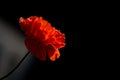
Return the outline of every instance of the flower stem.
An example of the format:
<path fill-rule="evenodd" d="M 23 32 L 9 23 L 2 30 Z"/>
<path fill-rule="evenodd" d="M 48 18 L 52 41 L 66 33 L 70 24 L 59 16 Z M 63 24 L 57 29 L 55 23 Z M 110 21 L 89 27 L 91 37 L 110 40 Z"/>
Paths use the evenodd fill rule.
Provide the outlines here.
<path fill-rule="evenodd" d="M 16 68 L 14 68 L 7 74 L 1 78 L 0 79 L 1 80 L 2 80 L 6 78 L 16 70 L 24 60 L 30 52 L 28 52 L 21 60 L 15 67 Z"/>

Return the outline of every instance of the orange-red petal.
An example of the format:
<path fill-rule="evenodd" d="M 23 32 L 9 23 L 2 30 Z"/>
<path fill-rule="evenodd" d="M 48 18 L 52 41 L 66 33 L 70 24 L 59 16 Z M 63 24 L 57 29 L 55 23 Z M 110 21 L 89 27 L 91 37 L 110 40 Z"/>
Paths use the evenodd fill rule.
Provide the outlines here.
<path fill-rule="evenodd" d="M 31 53 L 35 55 L 38 59 L 42 60 L 46 60 L 46 55 L 45 46 L 41 43 L 39 43 L 33 39 L 31 39 L 27 37 L 25 41 L 26 46 Z"/>
<path fill-rule="evenodd" d="M 56 47 L 50 44 L 46 47 L 46 50 L 50 59 L 50 60 L 54 61 L 61 56 L 60 55 L 60 54 L 58 49 L 56 48 L 54 48 Z"/>

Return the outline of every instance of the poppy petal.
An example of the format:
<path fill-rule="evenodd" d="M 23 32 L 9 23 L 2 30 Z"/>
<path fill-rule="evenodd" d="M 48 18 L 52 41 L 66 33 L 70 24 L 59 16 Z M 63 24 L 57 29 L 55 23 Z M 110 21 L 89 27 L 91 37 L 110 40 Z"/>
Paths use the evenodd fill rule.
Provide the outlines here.
<path fill-rule="evenodd" d="M 43 44 L 37 43 L 37 41 L 35 42 L 34 40 L 27 38 L 26 38 L 25 42 L 26 46 L 31 52 L 33 54 L 39 59 L 42 60 L 46 60 L 46 52 Z M 39 44 L 39 45 L 38 46 L 38 44 Z M 33 48 L 33 46 L 34 46 L 34 47 Z"/>
<path fill-rule="evenodd" d="M 49 44 L 47 47 L 47 52 L 50 59 L 50 60 L 55 61 L 58 57 L 59 59 L 60 55 L 59 50 L 52 45 Z"/>

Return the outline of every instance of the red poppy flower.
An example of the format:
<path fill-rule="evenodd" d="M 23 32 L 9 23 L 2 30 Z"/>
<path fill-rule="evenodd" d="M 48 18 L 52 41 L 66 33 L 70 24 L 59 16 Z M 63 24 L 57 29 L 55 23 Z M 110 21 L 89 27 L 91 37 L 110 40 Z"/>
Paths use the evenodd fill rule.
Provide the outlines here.
<path fill-rule="evenodd" d="M 65 45 L 65 35 L 58 30 L 57 30 L 53 27 L 51 25 L 48 21 L 43 19 L 42 17 L 32 16 L 30 17 L 26 19 L 25 19 L 22 17 L 21 16 L 19 21 L 21 29 L 25 32 L 26 37 L 25 42 L 25 44 L 28 50 L 33 54 L 39 59 L 42 60 L 46 60 L 46 55 L 49 55 L 47 56 L 51 59 L 50 60 L 54 61 L 61 56 L 60 55 L 59 49 L 64 47 Z"/>

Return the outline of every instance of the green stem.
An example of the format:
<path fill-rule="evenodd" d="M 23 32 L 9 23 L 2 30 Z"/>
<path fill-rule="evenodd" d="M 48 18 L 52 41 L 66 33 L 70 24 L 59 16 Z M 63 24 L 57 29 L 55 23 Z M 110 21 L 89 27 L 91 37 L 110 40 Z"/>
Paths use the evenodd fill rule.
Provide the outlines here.
<path fill-rule="evenodd" d="M 1 78 L 0 79 L 1 80 L 5 79 L 6 78 L 16 70 L 24 60 L 30 52 L 28 52 L 21 60 L 15 67 L 16 68 L 12 68 L 14 69 L 12 70 L 7 74 Z"/>

